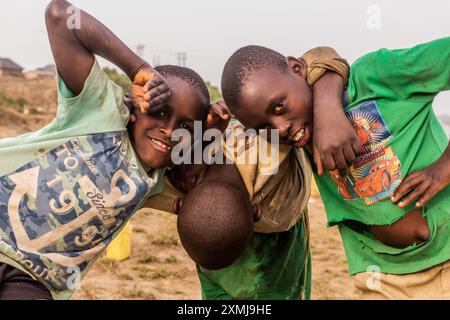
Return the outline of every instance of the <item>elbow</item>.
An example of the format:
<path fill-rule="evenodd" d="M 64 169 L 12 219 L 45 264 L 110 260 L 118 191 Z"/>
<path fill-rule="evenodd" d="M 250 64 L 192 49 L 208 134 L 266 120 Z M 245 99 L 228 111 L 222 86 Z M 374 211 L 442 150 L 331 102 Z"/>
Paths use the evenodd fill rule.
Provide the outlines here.
<path fill-rule="evenodd" d="M 67 8 L 67 2 L 64 0 L 51 0 L 46 9 L 45 14 L 46 21 L 52 24 L 57 24 L 65 21 L 67 13 L 66 14 Z"/>

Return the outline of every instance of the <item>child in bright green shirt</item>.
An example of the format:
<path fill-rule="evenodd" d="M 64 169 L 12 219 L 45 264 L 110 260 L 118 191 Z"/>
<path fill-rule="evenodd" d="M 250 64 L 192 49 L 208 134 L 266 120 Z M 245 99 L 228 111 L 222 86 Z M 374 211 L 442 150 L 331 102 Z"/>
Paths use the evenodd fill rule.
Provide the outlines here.
<path fill-rule="evenodd" d="M 361 57 L 351 67 L 347 92 L 344 98 L 345 114 L 352 124 L 363 147 L 345 151 L 345 155 L 336 155 L 347 159 L 354 155 L 347 175 L 335 170 L 320 176 L 315 172 L 316 181 L 326 208 L 329 225 L 338 225 L 342 236 L 351 275 L 377 270 L 383 274 L 399 275 L 416 274 L 436 266 L 442 275 L 450 255 L 450 186 L 450 150 L 447 137 L 432 109 L 432 102 L 437 93 L 450 89 L 450 38 L 444 38 L 408 49 L 398 50 L 380 50 Z M 287 58 L 267 48 L 252 46 L 240 49 L 227 61 L 222 79 L 222 89 L 225 101 L 241 122 L 249 128 L 269 127 L 279 129 L 281 140 L 296 147 L 311 147 L 313 128 L 319 114 L 312 115 L 311 91 L 306 84 L 304 61 Z M 427 288 L 431 281 L 414 283 L 425 290 L 411 290 L 409 297 L 423 298 L 432 296 L 444 297 L 450 293 Z M 408 297 L 404 295 L 388 294 L 380 288 L 385 297 Z M 334 128 L 323 128 L 330 131 Z"/>

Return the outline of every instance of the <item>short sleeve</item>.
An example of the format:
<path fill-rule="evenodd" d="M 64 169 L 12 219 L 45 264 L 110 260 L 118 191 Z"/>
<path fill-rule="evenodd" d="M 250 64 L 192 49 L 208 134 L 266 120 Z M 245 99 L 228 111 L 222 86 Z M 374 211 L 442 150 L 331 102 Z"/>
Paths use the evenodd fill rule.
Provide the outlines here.
<path fill-rule="evenodd" d="M 302 57 L 308 65 L 307 76 L 308 85 L 313 86 L 316 81 L 328 71 L 333 71 L 339 74 L 343 79 L 346 84 L 348 80 L 349 70 L 349 66 L 346 60 L 340 57 L 338 53 L 333 49 L 329 47 L 317 47 L 312 49 L 305 53 Z"/>
<path fill-rule="evenodd" d="M 381 80 L 397 94 L 403 98 L 418 97 L 423 97 L 426 99 L 433 99 L 439 92 L 450 89 L 450 37 L 446 37 L 406 49 L 389 50 L 385 49 L 379 50 L 374 57 L 375 66 Z"/>
<path fill-rule="evenodd" d="M 55 123 L 60 130 L 73 129 L 76 131 L 81 130 L 78 134 L 87 133 L 109 132 L 125 130 L 129 117 L 129 112 L 123 101 L 123 89 L 110 80 L 96 60 L 85 82 L 82 92 L 76 96 L 65 83 L 62 78 L 58 75 L 58 108 Z"/>

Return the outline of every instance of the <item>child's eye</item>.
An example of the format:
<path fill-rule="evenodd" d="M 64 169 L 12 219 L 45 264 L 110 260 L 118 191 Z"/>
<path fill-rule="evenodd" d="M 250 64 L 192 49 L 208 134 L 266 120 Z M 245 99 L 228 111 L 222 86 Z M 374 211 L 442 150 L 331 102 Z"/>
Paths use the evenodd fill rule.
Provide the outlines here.
<path fill-rule="evenodd" d="M 166 112 L 161 110 L 162 111 L 158 111 L 157 110 L 156 115 L 161 118 L 165 118 L 167 114 Z"/>
<path fill-rule="evenodd" d="M 192 131 L 193 131 L 192 127 L 185 123 L 182 123 L 180 127 L 187 130 L 191 132 Z"/>
<path fill-rule="evenodd" d="M 284 99 L 280 99 L 282 100 L 279 100 L 276 104 L 274 108 L 274 113 L 275 115 L 279 115 L 283 110 L 285 102 Z"/>

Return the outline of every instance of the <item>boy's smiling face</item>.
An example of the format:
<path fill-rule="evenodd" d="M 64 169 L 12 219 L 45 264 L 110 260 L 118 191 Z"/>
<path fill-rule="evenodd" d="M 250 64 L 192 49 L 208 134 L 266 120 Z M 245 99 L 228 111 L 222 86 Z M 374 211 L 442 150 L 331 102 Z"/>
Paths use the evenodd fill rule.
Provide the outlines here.
<path fill-rule="evenodd" d="M 250 74 L 244 82 L 240 94 L 240 103 L 234 112 L 237 117 L 247 128 L 262 129 L 278 129 L 280 136 L 280 142 L 286 144 L 291 144 L 297 147 L 303 147 L 311 140 L 313 124 L 312 91 L 308 85 L 306 79 L 306 62 L 292 58 L 287 58 L 288 68 L 285 72 L 272 68 Z"/>
<path fill-rule="evenodd" d="M 176 143 L 171 141 L 172 134 L 177 129 L 181 128 L 186 129 L 192 133 L 194 126 L 194 121 L 200 121 L 205 119 L 208 112 L 209 102 L 200 92 L 201 91 L 180 78 L 172 77 L 167 78 L 172 93 L 167 102 L 160 110 L 146 114 L 141 113 L 139 109 L 134 109 L 134 116 L 130 120 L 134 122 L 131 129 L 133 147 L 141 160 L 150 167 L 156 169 L 166 167 L 172 165 L 171 156 L 171 150 Z"/>

